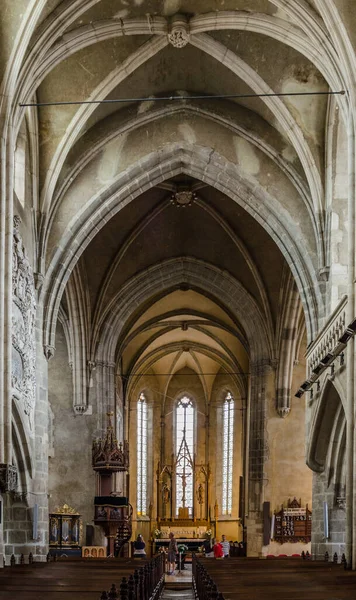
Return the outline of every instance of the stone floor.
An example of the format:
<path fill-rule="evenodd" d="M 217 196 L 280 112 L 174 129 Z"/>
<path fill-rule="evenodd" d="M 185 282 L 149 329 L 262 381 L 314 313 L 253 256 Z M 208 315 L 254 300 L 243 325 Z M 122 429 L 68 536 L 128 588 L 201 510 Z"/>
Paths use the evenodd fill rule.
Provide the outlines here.
<path fill-rule="evenodd" d="M 192 574 L 191 565 L 188 564 L 185 569 L 180 572 L 176 570 L 173 575 L 170 575 L 166 574 L 165 577 L 165 583 L 178 583 L 191 584 L 192 582 Z"/>
<path fill-rule="evenodd" d="M 177 571 L 172 575 L 165 575 L 165 585 L 162 597 L 162 599 L 171 599 L 178 598 L 181 600 L 193 600 L 194 598 L 192 586 L 192 574 L 191 565 L 187 565 L 186 569 L 181 572 Z"/>
<path fill-rule="evenodd" d="M 182 600 L 192 600 L 194 599 L 193 590 L 180 590 L 165 588 L 163 592 L 162 598 L 163 599 L 161 600 L 178 598 Z"/>

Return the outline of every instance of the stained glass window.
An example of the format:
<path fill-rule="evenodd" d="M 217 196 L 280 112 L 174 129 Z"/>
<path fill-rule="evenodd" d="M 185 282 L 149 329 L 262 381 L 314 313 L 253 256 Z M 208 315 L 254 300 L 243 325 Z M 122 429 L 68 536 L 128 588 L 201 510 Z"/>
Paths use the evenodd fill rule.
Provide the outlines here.
<path fill-rule="evenodd" d="M 147 424 L 147 402 L 144 394 L 141 392 L 137 405 L 137 515 L 146 516 L 147 506 Z"/>
<path fill-rule="evenodd" d="M 222 509 L 222 513 L 226 515 L 232 513 L 232 493 L 233 471 L 233 439 L 234 417 L 234 400 L 230 392 L 227 392 L 223 406 L 223 458 L 222 462 L 223 470 L 223 478 Z"/>
<path fill-rule="evenodd" d="M 180 507 L 189 508 L 189 516 L 193 516 L 193 491 L 194 487 L 193 474 L 194 438 L 194 408 L 191 400 L 187 397 L 184 397 L 179 400 L 176 410 L 176 512 L 177 516 Z"/>

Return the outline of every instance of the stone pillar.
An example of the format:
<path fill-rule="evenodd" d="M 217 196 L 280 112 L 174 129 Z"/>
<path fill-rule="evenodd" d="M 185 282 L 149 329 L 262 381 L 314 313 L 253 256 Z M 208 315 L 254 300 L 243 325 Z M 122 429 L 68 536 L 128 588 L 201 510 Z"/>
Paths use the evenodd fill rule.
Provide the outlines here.
<path fill-rule="evenodd" d="M 245 511 L 247 515 L 246 521 L 247 535 L 247 550 L 249 556 L 259 556 L 262 550 L 263 540 L 262 506 L 264 498 L 265 464 L 268 455 L 267 427 L 267 393 L 273 391 L 274 379 L 274 373 L 267 360 L 261 360 L 251 365 L 250 388 L 250 407 L 249 448 L 248 453 L 249 457 L 248 490 L 248 506 Z"/>
<path fill-rule="evenodd" d="M 42 344 L 38 342 L 37 365 L 37 396 L 35 416 L 35 475 L 33 483 L 33 490 L 34 494 L 29 503 L 32 508 L 34 504 L 38 504 L 38 533 L 37 540 L 32 540 L 35 545 L 35 552 L 32 551 L 37 560 L 44 560 L 48 551 L 48 529 L 49 525 L 48 516 L 48 464 L 49 442 L 49 417 L 48 394 L 48 365 L 42 349 Z M 42 341 L 42 329 L 39 333 Z"/>
<path fill-rule="evenodd" d="M 115 415 L 115 401 L 116 397 L 115 382 L 115 363 L 110 362 L 98 359 L 100 360 L 96 360 L 96 369 L 95 373 L 96 383 L 96 394 L 98 423 L 98 435 L 102 435 L 106 431 L 107 421 L 107 413 L 112 411 Z"/>
<path fill-rule="evenodd" d="M 0 305 L 0 464 L 12 464 L 11 424 L 12 416 L 11 371 L 12 323 L 12 260 L 13 218 L 12 185 L 13 161 L 13 140 L 11 135 L 7 139 L 1 138 L 2 160 L 0 160 L 0 202 L 0 287 L 1 292 Z M 5 525 L 4 520 L 0 527 L 0 568 L 3 568 L 3 559 L 5 555 Z"/>
<path fill-rule="evenodd" d="M 325 471 L 322 473 L 313 473 L 313 503 L 312 526 L 312 554 L 314 559 L 323 561 L 326 550 L 331 558 L 336 551 L 340 561 L 342 555 L 345 551 L 345 520 L 346 516 L 344 498 L 337 495 L 340 493 L 340 484 L 328 483 L 328 476 Z M 326 541 L 324 534 L 324 524 L 323 503 L 327 501 L 328 507 L 329 537 Z"/>
<path fill-rule="evenodd" d="M 356 570 L 356 552 L 353 551 L 355 539 L 354 483 L 355 465 L 354 449 L 355 447 L 354 414 L 354 398 L 355 390 L 354 371 L 355 367 L 354 363 L 355 359 L 355 341 L 353 337 L 349 342 L 347 348 L 347 399 L 346 414 L 347 424 L 346 447 L 346 523 L 346 557 L 349 564 Z M 350 110 L 348 129 L 348 158 L 349 162 L 348 219 L 348 262 L 349 266 L 348 275 L 348 287 L 347 324 L 355 319 L 355 200 L 355 134 L 353 118 Z"/>
<path fill-rule="evenodd" d="M 4 562 L 4 558 L 5 554 L 4 549 L 4 543 L 3 524 L 3 520 L 4 522 L 3 518 L 2 521 L 0 525 L 0 569 L 3 568 Z M 0 497 L 1 507 L 5 506 L 4 505 L 4 497 L 0 492 Z"/>

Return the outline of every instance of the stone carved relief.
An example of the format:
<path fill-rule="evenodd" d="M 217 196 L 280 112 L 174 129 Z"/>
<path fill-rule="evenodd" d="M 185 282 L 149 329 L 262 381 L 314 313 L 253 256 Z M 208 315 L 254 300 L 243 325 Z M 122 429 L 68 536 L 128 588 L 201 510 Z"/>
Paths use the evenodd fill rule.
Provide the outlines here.
<path fill-rule="evenodd" d="M 176 48 L 183 48 L 188 44 L 190 35 L 189 34 L 189 25 L 186 19 L 183 15 L 176 15 L 173 19 L 168 36 L 168 40 L 171 45 Z"/>
<path fill-rule="evenodd" d="M 4 464 L 3 462 L 0 466 L 0 492 L 4 493 L 9 492 L 15 492 L 17 488 L 18 480 L 18 474 L 17 469 L 14 465 Z"/>
<path fill-rule="evenodd" d="M 20 223 L 20 217 L 14 216 L 12 278 L 13 289 L 12 330 L 12 344 L 13 348 L 12 357 L 12 385 L 15 395 L 22 403 L 24 412 L 29 418 L 31 425 L 36 393 L 36 380 L 35 376 L 36 360 L 35 328 L 36 306 L 34 278 L 19 229 Z"/>
<path fill-rule="evenodd" d="M 346 509 L 346 497 L 344 496 L 338 496 L 336 499 L 336 503 L 338 508 L 345 511 Z"/>

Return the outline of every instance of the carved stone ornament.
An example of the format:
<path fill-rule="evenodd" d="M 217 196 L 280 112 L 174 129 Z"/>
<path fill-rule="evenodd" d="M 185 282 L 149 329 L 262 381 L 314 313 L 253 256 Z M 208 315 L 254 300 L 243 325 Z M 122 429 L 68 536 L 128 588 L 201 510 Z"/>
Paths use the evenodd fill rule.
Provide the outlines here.
<path fill-rule="evenodd" d="M 189 34 L 189 27 L 188 23 L 186 19 L 183 15 L 177 15 L 173 20 L 171 24 L 170 31 L 168 34 L 168 40 L 171 45 L 176 48 L 183 48 L 188 44 L 190 35 Z"/>
<path fill-rule="evenodd" d="M 175 206 L 179 208 L 182 207 L 184 208 L 192 205 L 196 197 L 196 194 L 190 190 L 180 190 L 182 191 L 177 191 L 172 195 L 171 199 L 171 203 Z"/>
<path fill-rule="evenodd" d="M 4 493 L 7 492 L 16 492 L 18 480 L 18 475 L 16 466 L 5 464 L 0 464 L 0 492 Z"/>
<path fill-rule="evenodd" d="M 346 510 L 346 497 L 344 496 L 340 496 L 336 498 L 336 501 L 338 508 L 342 510 Z"/>
<path fill-rule="evenodd" d="M 79 415 L 82 415 L 87 411 L 88 407 L 86 404 L 83 404 L 79 405 L 74 405 L 74 412 Z"/>
<path fill-rule="evenodd" d="M 44 353 L 47 360 L 48 361 L 52 359 L 54 357 L 55 349 L 53 346 L 49 345 L 45 345 L 44 348 Z"/>
<path fill-rule="evenodd" d="M 34 275 L 34 277 L 35 287 L 37 291 L 40 291 L 42 287 L 44 281 L 44 277 L 42 273 L 35 272 Z"/>
<path fill-rule="evenodd" d="M 35 287 L 33 274 L 22 239 L 19 228 L 21 222 L 19 216 L 14 216 L 13 227 L 13 250 L 12 273 L 13 298 L 12 307 L 12 386 L 14 396 L 22 403 L 24 411 L 28 416 L 31 425 L 36 395 L 36 379 L 35 375 L 36 363 L 35 325 L 36 311 Z"/>
<path fill-rule="evenodd" d="M 284 419 L 285 418 L 289 415 L 291 409 L 289 408 L 291 407 L 283 406 L 279 406 L 278 408 L 277 406 L 277 411 L 280 417 Z"/>

